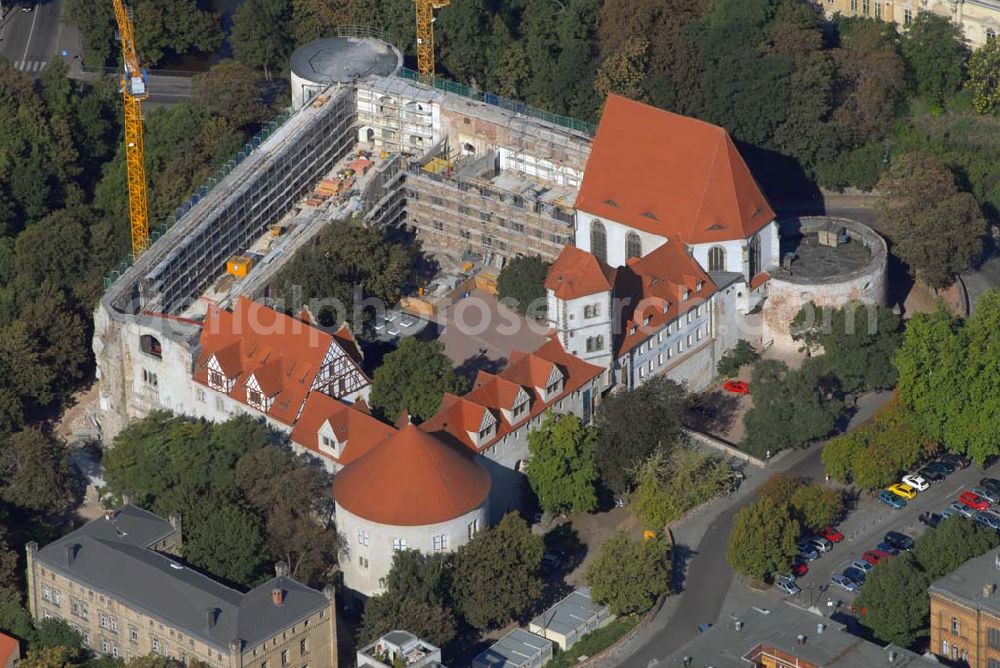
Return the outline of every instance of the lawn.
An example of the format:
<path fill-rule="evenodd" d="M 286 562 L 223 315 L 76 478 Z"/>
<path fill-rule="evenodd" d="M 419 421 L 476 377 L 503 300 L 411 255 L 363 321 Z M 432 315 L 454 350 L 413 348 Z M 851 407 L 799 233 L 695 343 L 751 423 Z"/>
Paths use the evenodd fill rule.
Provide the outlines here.
<path fill-rule="evenodd" d="M 642 616 L 632 615 L 632 616 L 616 619 L 606 626 L 585 635 L 565 653 L 557 650 L 557 654 L 546 664 L 545 668 L 569 668 L 577 664 L 580 657 L 587 656 L 593 656 L 608 648 L 636 627 Z"/>

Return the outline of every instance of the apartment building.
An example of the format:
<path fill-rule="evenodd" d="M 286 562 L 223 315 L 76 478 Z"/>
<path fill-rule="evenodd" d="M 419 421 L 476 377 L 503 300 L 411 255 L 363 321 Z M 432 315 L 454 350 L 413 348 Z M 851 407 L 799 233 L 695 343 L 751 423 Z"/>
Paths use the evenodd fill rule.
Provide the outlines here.
<path fill-rule="evenodd" d="M 1000 593 L 997 586 L 1000 581 L 1000 551 L 992 550 L 981 557 L 968 561 L 953 572 L 932 583 L 930 587 L 930 650 L 944 659 L 963 663 L 971 668 L 1000 668 Z"/>
<path fill-rule="evenodd" d="M 85 644 L 96 653 L 126 660 L 152 654 L 184 661 L 198 661 L 213 668 L 280 668 L 325 668 L 337 665 L 335 607 L 333 589 L 322 593 L 281 574 L 243 594 L 189 567 L 177 558 L 182 546 L 182 530 L 179 516 L 167 520 L 135 506 L 127 505 L 90 522 L 43 548 L 32 542 L 27 545 L 27 570 L 29 609 L 36 620 L 51 618 L 63 620 L 82 635 Z"/>

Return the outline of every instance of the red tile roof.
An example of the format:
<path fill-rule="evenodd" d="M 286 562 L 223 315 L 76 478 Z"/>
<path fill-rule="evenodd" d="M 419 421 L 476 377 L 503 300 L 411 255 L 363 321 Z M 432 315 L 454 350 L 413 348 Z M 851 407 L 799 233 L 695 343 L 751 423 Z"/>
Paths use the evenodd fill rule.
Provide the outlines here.
<path fill-rule="evenodd" d="M 246 385 L 252 374 L 266 396 L 275 397 L 266 415 L 291 426 L 299 414 L 326 355 L 335 341 L 333 336 L 297 318 L 292 318 L 241 296 L 231 312 L 213 305 L 209 307 L 200 337 L 200 353 L 194 372 L 195 381 L 207 386 L 209 361 L 214 356 L 227 377 L 236 379 L 229 396 L 243 403 L 247 402 Z"/>
<path fill-rule="evenodd" d="M 673 240 L 679 236 L 685 243 L 704 243 L 749 237 L 774 219 L 775 215 L 728 134 L 723 128 L 611 94 L 607 99 L 576 203 L 577 209 Z"/>
<path fill-rule="evenodd" d="M 4 633 L 0 632 L 0 665 L 6 666 L 12 657 L 19 657 L 19 644 L 16 639 Z"/>
<path fill-rule="evenodd" d="M 749 290 L 754 290 L 764 283 L 770 279 L 770 275 L 767 271 L 759 273 L 751 279 L 749 286 Z"/>
<path fill-rule="evenodd" d="M 452 396 L 441 403 L 443 408 L 422 424 L 421 428 L 430 432 L 447 434 L 459 442 L 479 452 L 486 450 L 506 435 L 521 427 L 529 420 L 540 415 L 547 409 L 601 375 L 605 368 L 588 363 L 565 351 L 556 337 L 550 337 L 548 341 L 531 354 L 513 350 L 510 356 L 508 366 L 496 376 L 480 372 L 473 389 L 462 398 Z M 497 429 L 494 436 L 486 442 L 476 445 L 468 435 L 468 431 L 477 432 L 479 424 L 473 429 L 468 428 L 472 421 L 464 418 L 472 405 L 491 412 L 497 420 Z M 512 410 L 514 400 L 521 388 L 527 393 L 530 403 L 529 409 L 512 424 L 500 409 Z M 548 401 L 544 400 L 535 388 L 545 388 L 553 369 L 558 369 L 563 379 L 562 391 Z"/>
<path fill-rule="evenodd" d="M 353 404 L 347 404 L 320 392 L 311 392 L 308 397 L 301 415 L 297 421 L 291 435 L 291 440 L 299 445 L 339 464 L 345 466 L 358 459 L 379 443 L 395 433 L 396 429 L 371 415 L 367 405 L 363 400 Z M 320 451 L 318 432 L 325 422 L 329 422 L 340 443 L 346 442 L 338 458 L 325 451 Z"/>
<path fill-rule="evenodd" d="M 620 355 L 627 352 L 664 326 L 710 298 L 716 291 L 716 286 L 699 265 L 678 242 L 670 241 L 641 259 L 631 259 L 626 267 L 619 270 L 615 288 L 615 299 L 629 299 L 622 310 L 617 339 L 616 354 Z M 683 299 L 684 291 L 688 291 L 688 300 Z"/>
<path fill-rule="evenodd" d="M 491 488 L 491 478 L 484 465 L 468 450 L 446 444 L 436 437 L 411 424 L 406 424 L 396 433 L 375 446 L 368 452 L 338 473 L 334 478 L 333 495 L 338 504 L 352 514 L 377 523 L 394 526 L 424 526 L 452 520 L 476 509 L 487 499 Z"/>
<path fill-rule="evenodd" d="M 613 282 L 614 270 L 591 254 L 571 245 L 566 245 L 554 263 L 550 266 L 545 283 L 545 288 L 554 291 L 556 297 L 565 300 L 569 300 L 611 290 L 611 286 Z"/>

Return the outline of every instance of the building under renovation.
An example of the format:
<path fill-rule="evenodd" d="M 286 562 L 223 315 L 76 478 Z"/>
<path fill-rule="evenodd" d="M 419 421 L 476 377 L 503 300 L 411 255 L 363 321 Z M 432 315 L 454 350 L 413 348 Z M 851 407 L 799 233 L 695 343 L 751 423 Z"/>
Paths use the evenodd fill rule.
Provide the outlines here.
<path fill-rule="evenodd" d="M 405 225 L 416 230 L 429 250 L 499 268 L 507 257 L 535 253 L 552 260 L 573 237 L 575 195 L 588 158 L 592 127 L 438 80 L 426 85 L 410 72 L 400 69 L 392 47 L 372 37 L 353 36 L 327 40 L 292 57 L 296 107 L 266 128 L 152 235 L 151 248 L 136 261 L 112 275 L 95 315 L 94 347 L 100 384 L 100 422 L 104 438 L 114 435 L 127 421 L 159 408 L 189 412 L 197 401 L 194 379 L 208 306 L 231 308 L 243 297 L 265 299 L 269 282 L 288 259 L 328 224 L 357 217 L 377 226 Z M 231 407 L 220 407 L 219 416 L 233 414 Z M 203 407 L 193 413 L 208 416 L 213 412 Z"/>

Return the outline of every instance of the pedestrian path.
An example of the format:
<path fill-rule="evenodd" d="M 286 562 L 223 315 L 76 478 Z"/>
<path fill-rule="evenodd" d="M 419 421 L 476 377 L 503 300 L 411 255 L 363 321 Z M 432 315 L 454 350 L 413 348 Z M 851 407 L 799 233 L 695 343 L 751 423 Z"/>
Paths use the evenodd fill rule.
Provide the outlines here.
<path fill-rule="evenodd" d="M 44 69 L 47 64 L 47 61 L 31 61 L 26 60 L 22 61 L 17 61 L 14 65 L 16 69 L 26 72 L 39 72 Z"/>

